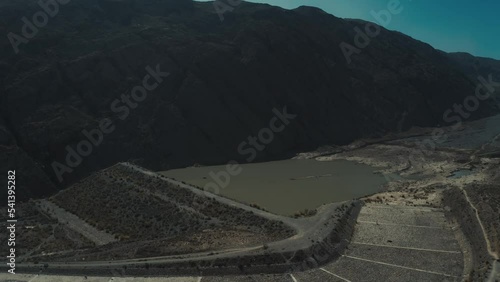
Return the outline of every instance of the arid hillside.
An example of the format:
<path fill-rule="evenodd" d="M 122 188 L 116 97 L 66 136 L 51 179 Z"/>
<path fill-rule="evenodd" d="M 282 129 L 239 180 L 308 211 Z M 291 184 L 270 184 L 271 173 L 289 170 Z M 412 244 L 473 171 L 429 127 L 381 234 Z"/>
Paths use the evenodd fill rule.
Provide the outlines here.
<path fill-rule="evenodd" d="M 456 113 L 443 114 L 456 103 L 462 104 L 467 96 L 474 95 L 476 84 L 443 53 L 420 41 L 359 20 L 343 20 L 315 8 L 303 7 L 292 10 L 244 2 L 221 21 L 212 4 L 187 1 L 74 0 L 59 7 L 59 12 L 27 42 L 18 45 L 18 54 L 7 37 L 0 38 L 0 168 L 7 169 L 5 164 L 20 163 L 26 168 L 20 171 L 19 197 L 26 199 L 50 194 L 92 173 L 121 161 L 130 161 L 154 170 L 163 170 L 187 165 L 223 163 L 229 160 L 248 161 L 248 155 L 242 154 L 239 145 L 250 136 L 256 135 L 274 117 L 273 108 L 296 116 L 254 160 L 275 159 L 328 144 L 345 144 L 362 137 L 379 136 L 392 131 L 405 130 L 413 126 L 433 126 L 447 123 L 458 118 Z M 0 32 L 22 34 L 23 26 L 22 17 L 33 15 L 41 9 L 35 1 L 3 0 L 0 4 Z M 365 47 L 348 56 L 341 46 L 354 45 L 359 31 L 378 31 Z M 487 116 L 498 110 L 493 101 L 483 101 L 469 119 Z M 79 159 L 68 157 L 83 140 L 94 143 L 92 153 Z M 136 102 L 129 95 L 145 82 L 149 91 Z M 66 166 L 63 176 L 54 173 L 54 161 Z M 104 130 L 102 141 L 94 130 Z"/>

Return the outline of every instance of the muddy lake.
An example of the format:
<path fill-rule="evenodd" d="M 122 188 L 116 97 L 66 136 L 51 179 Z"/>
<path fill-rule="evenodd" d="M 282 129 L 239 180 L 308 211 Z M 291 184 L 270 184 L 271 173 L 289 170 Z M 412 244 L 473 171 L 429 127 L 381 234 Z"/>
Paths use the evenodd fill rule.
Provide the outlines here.
<path fill-rule="evenodd" d="M 218 188 L 219 195 L 249 204 L 255 204 L 271 212 L 284 215 L 291 215 L 298 211 L 306 209 L 313 209 L 325 203 L 339 202 L 353 199 L 379 192 L 387 181 L 383 175 L 374 172 L 380 169 L 350 161 L 343 160 L 327 161 L 319 161 L 312 159 L 291 160 L 285 160 L 260 163 L 242 164 L 232 170 L 240 172 L 234 175 L 229 174 L 226 165 L 183 168 L 160 172 L 166 176 L 200 187 L 211 187 L 206 189 L 211 192 L 215 191 L 214 186 Z"/>

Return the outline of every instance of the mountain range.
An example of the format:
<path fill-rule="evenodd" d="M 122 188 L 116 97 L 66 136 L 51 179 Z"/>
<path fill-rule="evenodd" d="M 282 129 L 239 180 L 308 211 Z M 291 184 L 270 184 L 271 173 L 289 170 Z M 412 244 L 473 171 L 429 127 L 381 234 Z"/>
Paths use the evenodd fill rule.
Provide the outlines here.
<path fill-rule="evenodd" d="M 155 0 L 88 0 L 58 1 L 58 12 L 48 16 L 46 25 L 26 37 L 22 30 L 29 31 L 23 16 L 32 24 L 36 14 L 43 10 L 35 0 L 1 0 L 0 5 L 0 32 L 5 35 L 0 42 L 0 159 L 2 172 L 15 167 L 18 171 L 18 195 L 23 199 L 45 196 L 80 180 L 93 172 L 122 161 L 129 161 L 153 170 L 165 170 L 178 167 L 224 163 L 230 160 L 248 161 L 238 148 L 241 144 L 267 127 L 278 109 L 296 117 L 280 132 L 276 132 L 263 150 L 256 150 L 255 161 L 278 159 L 323 145 L 344 145 L 361 138 L 375 137 L 416 127 L 444 126 L 459 117 L 452 105 L 462 105 L 467 97 L 474 96 L 479 83 L 478 76 L 500 78 L 500 61 L 459 53 L 448 54 L 403 34 L 359 20 L 341 19 L 316 8 L 304 7 L 288 10 L 268 5 L 243 2 L 220 20 L 212 3 L 203 2 Z M 487 117 L 499 112 L 498 100 L 488 99 L 481 102 L 468 119 Z M 146 79 L 151 87 L 139 100 L 128 102 L 122 98 L 145 86 Z M 89 151 L 81 142 L 91 143 L 90 153 L 79 160 L 71 151 Z M 369 41 L 363 49 L 356 46 L 361 30 Z M 342 46 L 355 46 L 358 50 L 348 56 Z M 375 36 L 367 36 L 367 26 L 380 30 Z"/>

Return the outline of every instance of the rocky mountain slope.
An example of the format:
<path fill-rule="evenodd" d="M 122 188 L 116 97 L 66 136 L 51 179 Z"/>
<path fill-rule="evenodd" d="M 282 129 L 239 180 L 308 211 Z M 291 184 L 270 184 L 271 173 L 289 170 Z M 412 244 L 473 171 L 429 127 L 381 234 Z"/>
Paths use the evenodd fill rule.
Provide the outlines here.
<path fill-rule="evenodd" d="M 472 78 L 477 79 L 477 76 L 481 76 L 486 77 L 491 74 L 498 82 L 500 79 L 500 61 L 494 59 L 481 57 L 476 57 L 472 55 L 467 53 L 460 52 L 458 53 L 450 53 L 446 54 L 463 72 Z"/>
<path fill-rule="evenodd" d="M 500 61 L 489 58 L 480 57 L 476 57 L 470 54 L 466 53 L 450 53 L 446 55 L 453 61 L 457 68 L 458 68 L 471 78 L 470 79 L 477 82 L 479 77 L 482 77 L 489 81 L 491 75 L 492 80 L 497 83 L 495 86 L 495 91 L 493 97 L 498 105 L 500 105 L 500 84 L 497 82 L 500 82 Z"/>
<path fill-rule="evenodd" d="M 17 55 L 7 35 L 0 40 L 0 153 L 2 171 L 18 162 L 21 197 L 36 197 L 66 186 L 92 172 L 120 161 L 132 161 L 148 168 L 161 170 L 195 164 L 221 163 L 233 159 L 240 161 L 249 160 L 237 150 L 240 144 L 266 127 L 276 114 L 272 109 L 283 110 L 297 116 L 261 150 L 256 150 L 255 160 L 273 159 L 326 144 L 344 144 L 361 137 L 375 136 L 416 126 L 431 126 L 446 124 L 442 113 L 475 92 L 475 83 L 443 53 L 405 35 L 383 29 L 367 47 L 352 55 L 350 64 L 339 47 L 342 42 L 355 45 L 356 27 L 364 29 L 367 22 L 340 19 L 308 6 L 289 11 L 267 5 L 243 3 L 225 14 L 222 23 L 212 4 L 187 1 L 147 0 L 74 0 L 59 7 L 59 11 L 31 38 L 18 44 Z M 34 0 L 0 0 L 0 32 L 23 35 L 23 15 L 29 19 L 41 9 Z M 127 103 L 121 95 L 127 95 L 157 68 L 166 75 L 149 82 L 153 89 L 138 103 Z M 112 132 L 94 136 L 92 151 L 80 159 L 67 156 L 84 140 L 92 142 L 88 135 L 101 127 L 104 118 L 105 128 Z M 490 115 L 498 110 L 496 104 L 486 100 L 472 114 L 471 119 Z M 63 175 L 54 173 L 54 161 L 65 166 Z"/>

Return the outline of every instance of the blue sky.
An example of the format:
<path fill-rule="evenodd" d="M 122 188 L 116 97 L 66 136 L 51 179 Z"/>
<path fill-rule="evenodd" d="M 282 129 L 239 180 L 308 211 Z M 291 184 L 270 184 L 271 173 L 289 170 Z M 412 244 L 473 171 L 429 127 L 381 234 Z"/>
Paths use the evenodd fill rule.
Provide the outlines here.
<path fill-rule="evenodd" d="M 449 52 L 464 51 L 479 56 L 500 59 L 500 0 L 399 0 L 403 9 L 401 13 L 393 16 L 386 28 L 400 31 L 412 37 L 428 43 L 436 48 Z M 252 0 L 248 2 L 266 3 L 287 8 L 295 8 L 302 5 L 319 7 L 329 13 L 342 18 L 357 18 L 375 22 L 370 12 L 385 9 L 391 0 Z"/>

